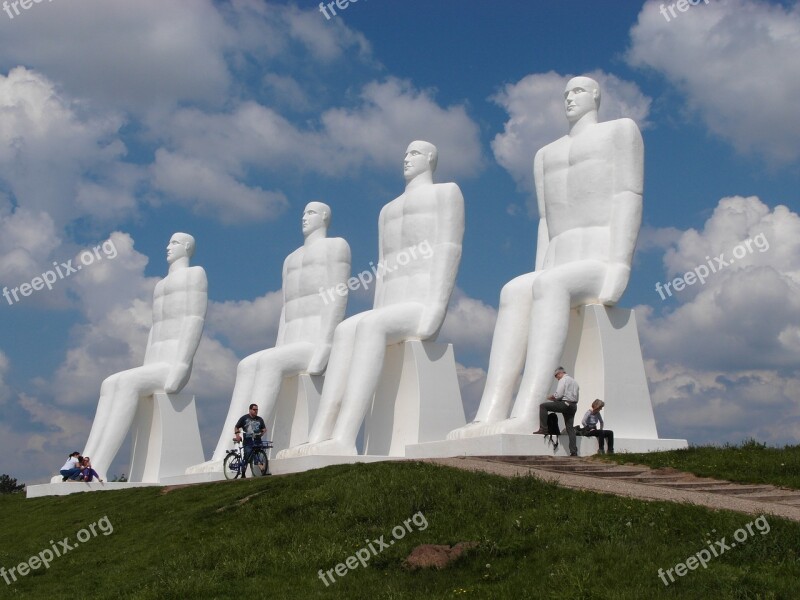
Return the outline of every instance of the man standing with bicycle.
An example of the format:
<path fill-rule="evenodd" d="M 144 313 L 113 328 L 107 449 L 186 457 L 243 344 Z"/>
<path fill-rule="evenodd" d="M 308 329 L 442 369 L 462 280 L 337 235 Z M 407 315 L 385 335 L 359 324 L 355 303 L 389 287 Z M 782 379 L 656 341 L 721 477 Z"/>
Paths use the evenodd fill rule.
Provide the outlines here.
<path fill-rule="evenodd" d="M 250 404 L 248 414 L 243 415 L 237 422 L 235 426 L 235 434 L 234 441 L 241 442 L 240 432 L 243 431 L 244 435 L 244 457 L 241 468 L 241 476 L 246 478 L 246 466 L 249 462 L 254 446 L 261 446 L 262 442 L 262 436 L 266 434 L 266 426 L 262 417 L 258 416 L 258 404 Z"/>

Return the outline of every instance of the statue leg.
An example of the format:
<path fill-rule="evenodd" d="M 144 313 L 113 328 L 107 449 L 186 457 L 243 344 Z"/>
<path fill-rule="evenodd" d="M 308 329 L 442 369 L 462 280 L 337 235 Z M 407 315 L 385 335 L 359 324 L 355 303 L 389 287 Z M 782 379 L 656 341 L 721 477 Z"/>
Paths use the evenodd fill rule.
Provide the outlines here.
<path fill-rule="evenodd" d="M 548 391 L 555 381 L 553 374 L 560 361 L 566 342 L 571 307 L 587 303 L 597 296 L 605 276 L 605 265 L 598 261 L 581 261 L 542 271 L 533 284 L 533 299 L 530 317 L 530 325 L 524 373 L 510 418 L 489 426 L 487 434 L 527 434 L 539 429 L 539 404 L 545 401 Z"/>
<path fill-rule="evenodd" d="M 169 365 L 165 363 L 158 363 L 127 370 L 108 378 L 103 384 L 97 414 L 104 419 L 99 425 L 99 431 L 93 435 L 92 446 L 87 445 L 84 454 L 91 457 L 95 469 L 102 475 L 108 475 L 108 469 L 122 444 L 133 422 L 140 397 L 149 395 L 162 389 L 169 371 Z"/>
<path fill-rule="evenodd" d="M 309 445 L 305 450 L 305 454 L 348 455 L 357 455 L 356 444 L 357 435 L 374 395 L 382 370 L 387 346 L 404 341 L 412 337 L 423 312 L 423 305 L 414 303 L 404 303 L 381 308 L 364 313 L 356 328 L 352 357 L 352 365 L 347 376 L 346 386 L 340 411 L 331 435 L 327 440 Z"/>
<path fill-rule="evenodd" d="M 309 343 L 295 343 L 269 349 L 248 356 L 239 363 L 235 385 L 230 406 L 219 440 L 211 460 L 218 461 L 223 459 L 227 451 L 231 447 L 235 424 L 242 415 L 246 414 L 250 403 L 259 404 L 259 414 L 266 422 L 270 418 L 284 378 L 296 375 L 306 369 L 314 351 L 314 346 Z"/>
<path fill-rule="evenodd" d="M 448 439 L 458 439 L 486 435 L 487 425 L 506 419 L 509 414 L 515 385 L 525 363 L 526 347 L 529 336 L 529 325 L 533 300 L 533 285 L 538 273 L 529 273 L 516 278 L 505 285 L 501 291 L 499 311 L 493 336 L 486 384 L 474 422 L 448 433 Z"/>
<path fill-rule="evenodd" d="M 308 454 L 311 445 L 330 438 L 338 416 L 347 383 L 347 378 L 352 362 L 356 331 L 358 324 L 366 312 L 354 316 L 343 321 L 336 327 L 330 356 L 325 374 L 325 380 L 316 416 L 309 434 L 309 443 L 285 449 L 278 453 L 277 458 L 288 458 Z"/>

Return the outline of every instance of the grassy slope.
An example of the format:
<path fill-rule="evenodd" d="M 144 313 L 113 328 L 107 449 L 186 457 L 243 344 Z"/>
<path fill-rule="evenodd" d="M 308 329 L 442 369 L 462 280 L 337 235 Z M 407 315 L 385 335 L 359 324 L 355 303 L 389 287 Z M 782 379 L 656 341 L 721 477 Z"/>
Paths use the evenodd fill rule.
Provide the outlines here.
<path fill-rule="evenodd" d="M 436 598 L 659 598 L 794 598 L 800 570 L 798 551 L 800 525 L 769 517 L 770 533 L 755 536 L 666 588 L 656 574 L 659 567 L 668 568 L 725 535 L 730 543 L 734 531 L 754 519 L 749 516 L 669 503 L 646 502 L 563 489 L 529 477 L 510 479 L 416 463 L 337 466 L 291 476 L 187 487 L 164 494 L 154 488 L 27 500 L 18 495 L 0 497 L 0 565 L 8 568 L 49 546 L 49 539 L 73 538 L 78 530 L 107 515 L 115 529 L 110 536 L 100 535 L 53 562 L 49 570 L 38 569 L 9 587 L 0 578 L 0 598 L 202 598 L 267 597 L 277 599 L 336 598 L 357 599 Z M 328 570 L 366 544 L 364 539 L 391 538 L 391 529 L 421 510 L 430 526 L 407 535 L 364 567 L 350 572 L 327 589 L 317 577 L 318 569 Z M 416 545 L 426 543 L 451 544 L 472 539 L 481 544 L 446 571 L 406 572 L 399 563 Z"/>
<path fill-rule="evenodd" d="M 645 454 L 617 454 L 603 458 L 620 463 L 632 463 L 646 465 L 653 467 L 671 467 L 705 477 L 713 477 L 737 482 L 769 484 L 796 489 L 800 489 L 800 446 L 787 446 L 783 449 L 771 448 L 753 441 L 748 441 L 739 446 L 726 446 L 722 448 L 711 446 L 696 446 L 683 450 Z"/>

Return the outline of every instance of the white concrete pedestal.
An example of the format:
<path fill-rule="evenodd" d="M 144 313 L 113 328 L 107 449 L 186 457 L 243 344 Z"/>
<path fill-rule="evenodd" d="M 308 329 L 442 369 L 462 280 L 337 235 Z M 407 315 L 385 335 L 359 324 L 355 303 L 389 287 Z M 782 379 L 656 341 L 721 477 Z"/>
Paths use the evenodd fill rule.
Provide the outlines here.
<path fill-rule="evenodd" d="M 135 482 L 159 482 L 162 478 L 183 475 L 187 467 L 202 462 L 204 457 L 199 432 L 194 396 L 186 394 L 168 394 L 160 392 L 140 400 L 132 429 L 132 456 L 128 481 Z"/>
<path fill-rule="evenodd" d="M 323 384 L 325 377 L 318 375 L 301 374 L 296 376 L 285 378 L 282 383 L 273 414 L 267 423 L 268 431 L 268 437 L 274 445 L 270 456 L 276 456 L 278 452 L 286 448 L 306 443 L 318 408 Z"/>
<path fill-rule="evenodd" d="M 465 424 L 465 419 L 452 349 L 452 345 L 414 340 L 388 346 L 380 381 L 365 421 L 364 455 L 403 457 L 406 445 L 444 439 L 448 432 Z"/>
<path fill-rule="evenodd" d="M 560 362 L 580 384 L 580 397 L 575 419 L 576 426 L 595 398 L 600 398 L 606 403 L 603 416 L 607 428 L 615 432 L 615 452 L 645 452 L 688 448 L 688 441 L 680 439 L 659 439 L 656 427 L 639 341 L 634 312 L 628 309 L 598 305 L 587 305 L 572 310 L 565 349 Z M 406 446 L 406 457 L 413 458 L 483 455 L 552 454 L 552 448 L 544 444 L 544 436 L 499 434 L 458 440 L 445 440 L 443 436 L 436 442 Z M 597 438 L 578 438 L 579 455 L 594 454 L 597 450 Z M 562 434 L 558 454 L 562 453 L 567 446 L 567 436 Z"/>

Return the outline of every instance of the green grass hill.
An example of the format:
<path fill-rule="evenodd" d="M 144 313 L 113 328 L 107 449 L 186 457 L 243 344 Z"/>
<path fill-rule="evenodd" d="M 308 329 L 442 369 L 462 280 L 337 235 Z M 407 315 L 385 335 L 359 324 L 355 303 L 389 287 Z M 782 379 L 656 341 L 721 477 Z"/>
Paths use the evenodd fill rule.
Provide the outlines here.
<path fill-rule="evenodd" d="M 564 489 L 532 477 L 507 478 L 412 462 L 339 466 L 288 476 L 189 486 L 167 491 L 150 488 L 26 500 L 22 494 L 0 495 L 0 566 L 6 571 L 50 548 L 81 541 L 60 556 L 8 584 L 0 577 L 0 598 L 61 599 L 104 598 L 146 599 L 165 598 L 188 599 L 240 598 L 303 599 L 527 599 L 774 598 L 800 598 L 800 524 L 769 516 L 746 539 L 666 585 L 658 575 L 725 537 L 729 546 L 736 532 L 754 521 L 755 516 L 664 502 L 650 502 Z M 402 562 L 418 544 L 452 544 L 477 541 L 477 545 L 444 570 L 407 570 Z M 322 582 L 318 571 L 331 572 L 335 581 Z M 360 551 L 366 566 L 354 559 L 346 560 Z"/>

